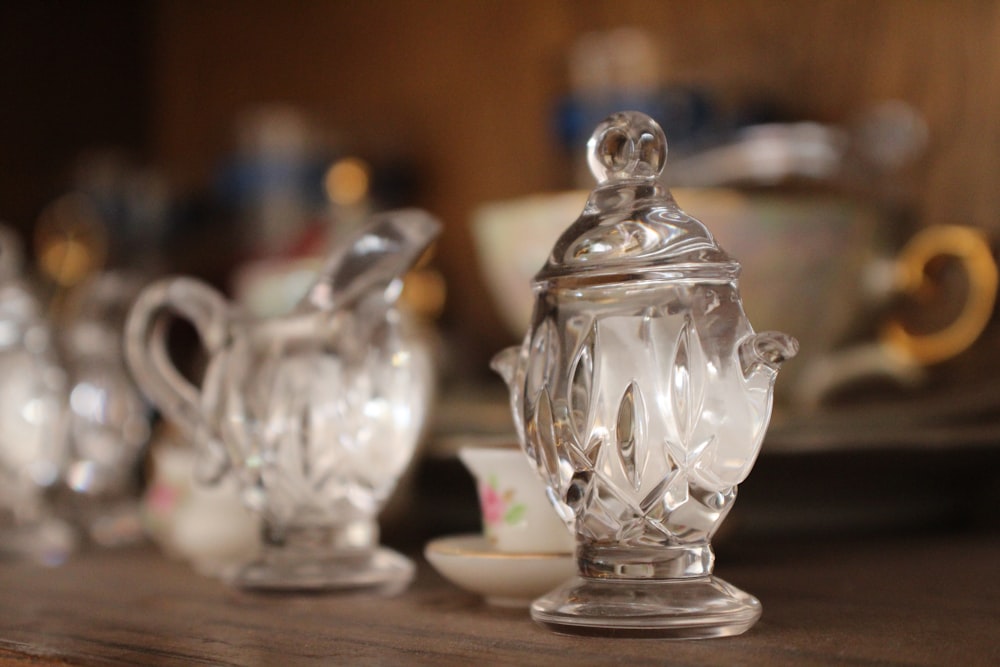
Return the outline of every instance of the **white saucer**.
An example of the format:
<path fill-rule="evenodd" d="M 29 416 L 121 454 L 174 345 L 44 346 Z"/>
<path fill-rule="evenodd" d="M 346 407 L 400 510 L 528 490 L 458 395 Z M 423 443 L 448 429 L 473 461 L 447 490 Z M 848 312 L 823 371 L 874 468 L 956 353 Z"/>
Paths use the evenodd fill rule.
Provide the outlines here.
<path fill-rule="evenodd" d="M 520 553 L 498 552 L 482 535 L 470 534 L 440 538 L 429 542 L 424 549 L 425 557 L 441 575 L 461 588 L 482 595 L 489 604 L 507 607 L 527 607 L 536 598 L 548 592 L 576 574 L 576 564 L 573 555 L 568 553 Z"/>

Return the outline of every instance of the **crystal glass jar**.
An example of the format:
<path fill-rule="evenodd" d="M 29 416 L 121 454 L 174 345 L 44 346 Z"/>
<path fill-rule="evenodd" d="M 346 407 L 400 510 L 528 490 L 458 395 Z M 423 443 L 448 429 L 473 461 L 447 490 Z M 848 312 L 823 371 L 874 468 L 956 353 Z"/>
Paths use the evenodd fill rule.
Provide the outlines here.
<path fill-rule="evenodd" d="M 705 225 L 683 212 L 658 180 L 668 150 L 663 132 L 653 120 L 634 111 L 612 115 L 596 129 L 588 145 L 590 168 L 599 182 L 578 219 L 558 239 L 546 263 L 534 280 L 535 304 L 532 324 L 521 346 L 500 352 L 493 364 L 508 383 L 514 420 L 526 453 L 548 487 L 550 498 L 577 536 L 578 577 L 532 603 L 532 617 L 560 631 L 686 637 L 719 636 L 743 632 L 756 621 L 762 611 L 758 600 L 714 576 L 711 538 L 735 501 L 737 485 L 748 475 L 758 453 L 770 418 L 773 385 L 780 364 L 798 351 L 795 340 L 781 333 L 755 333 L 742 309 L 738 288 L 739 264 L 722 250 Z"/>

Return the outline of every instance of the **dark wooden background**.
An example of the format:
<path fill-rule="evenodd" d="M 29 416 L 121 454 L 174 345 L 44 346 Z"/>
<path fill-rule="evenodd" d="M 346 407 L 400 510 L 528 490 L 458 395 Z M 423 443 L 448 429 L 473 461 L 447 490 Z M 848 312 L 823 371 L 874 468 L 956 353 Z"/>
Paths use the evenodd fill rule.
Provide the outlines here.
<path fill-rule="evenodd" d="M 553 100 L 566 89 L 565 55 L 572 41 L 585 31 L 628 25 L 646 26 L 661 43 L 667 80 L 709 84 L 724 96 L 763 95 L 803 118 L 843 122 L 875 102 L 899 97 L 924 113 L 932 130 L 929 152 L 915 176 L 919 223 L 969 223 L 1000 231 L 1000 3 L 990 0 L 746 0 L 565 0 L 488 2 L 396 0 L 360 2 L 160 2 L 129 3 L 52 2 L 6 3 L 0 13 L 0 215 L 27 229 L 44 201 L 64 186 L 73 155 L 93 144 L 117 143 L 163 169 L 180 192 L 204 184 L 220 155 L 231 146 L 233 118 L 249 104 L 279 101 L 294 103 L 365 150 L 399 146 L 418 160 L 424 183 L 420 202 L 442 217 L 447 225 L 438 261 L 449 283 L 448 321 L 463 328 L 479 361 L 508 341 L 482 288 L 468 230 L 469 212 L 480 202 L 564 187 L 570 178 L 550 128 Z"/>

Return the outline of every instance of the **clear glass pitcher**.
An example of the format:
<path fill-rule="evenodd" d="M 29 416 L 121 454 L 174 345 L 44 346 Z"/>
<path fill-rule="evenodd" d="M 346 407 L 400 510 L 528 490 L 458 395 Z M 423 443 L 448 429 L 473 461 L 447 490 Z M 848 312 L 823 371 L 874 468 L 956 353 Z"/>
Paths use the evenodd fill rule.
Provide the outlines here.
<path fill-rule="evenodd" d="M 147 287 L 134 304 L 126 329 L 127 358 L 139 384 L 168 417 L 196 442 L 210 478 L 230 471 L 239 479 L 245 504 L 262 517 L 264 552 L 235 575 L 235 584 L 249 588 L 330 589 L 375 586 L 390 592 L 407 585 L 414 568 L 406 558 L 378 545 L 376 515 L 414 453 L 431 398 L 433 374 L 429 354 L 395 305 L 404 275 L 439 232 L 439 224 L 421 211 L 407 210 L 381 215 L 335 248 L 323 272 L 296 309 L 285 317 L 246 319 L 214 289 L 192 278 L 169 278 Z M 176 371 L 166 351 L 165 323 L 174 315 L 193 323 L 210 358 L 201 386 L 196 389 Z"/>

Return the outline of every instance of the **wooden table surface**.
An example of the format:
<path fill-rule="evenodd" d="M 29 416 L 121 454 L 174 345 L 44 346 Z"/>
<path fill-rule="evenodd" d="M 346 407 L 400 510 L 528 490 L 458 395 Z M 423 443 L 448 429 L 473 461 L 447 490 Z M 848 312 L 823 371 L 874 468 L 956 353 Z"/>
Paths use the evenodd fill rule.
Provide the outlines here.
<path fill-rule="evenodd" d="M 210 664 L 459 665 L 830 664 L 1000 665 L 1000 536 L 931 536 L 894 539 L 774 543 L 735 546 L 720 550 L 717 574 L 760 597 L 765 609 L 761 621 L 742 637 L 692 641 L 571 637 L 556 635 L 532 622 L 525 611 L 493 608 L 446 583 L 422 560 L 413 586 L 400 596 L 251 594 L 194 574 L 185 564 L 168 560 L 151 547 L 82 554 L 55 570 L 27 564 L 0 563 L 0 664 Z"/>

